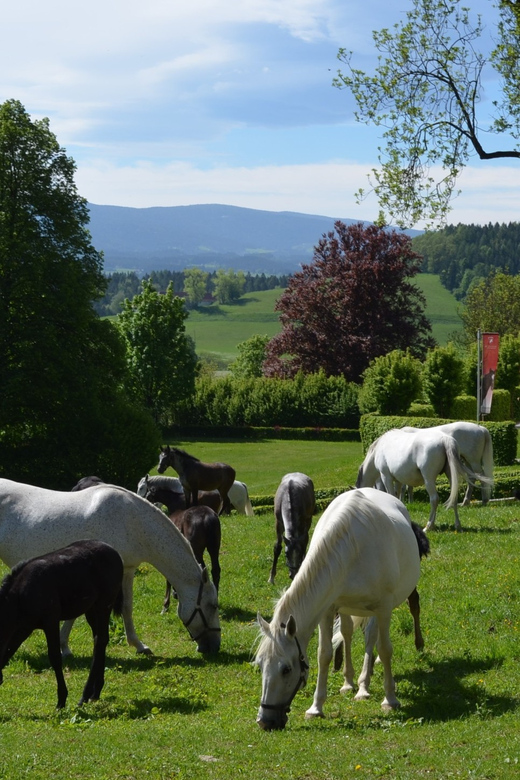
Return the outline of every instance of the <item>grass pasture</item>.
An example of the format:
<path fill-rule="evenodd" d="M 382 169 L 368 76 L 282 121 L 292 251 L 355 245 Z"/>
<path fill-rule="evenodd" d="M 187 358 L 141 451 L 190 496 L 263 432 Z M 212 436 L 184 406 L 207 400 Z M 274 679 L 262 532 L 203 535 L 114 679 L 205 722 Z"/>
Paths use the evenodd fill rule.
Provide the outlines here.
<path fill-rule="evenodd" d="M 296 696 L 285 732 L 263 733 L 254 722 L 260 698 L 260 675 L 251 664 L 257 633 L 255 622 L 257 610 L 269 619 L 276 598 L 289 583 L 286 566 L 281 559 L 275 587 L 267 583 L 274 537 L 272 515 L 223 517 L 221 600 L 222 652 L 213 659 L 200 658 L 175 613 L 160 615 L 165 580 L 148 564 L 141 565 L 135 580 L 135 622 L 140 637 L 152 647 L 154 657 L 139 657 L 126 644 L 119 619 L 113 622 L 107 657 L 106 681 L 100 702 L 76 707 L 87 675 L 91 656 L 90 631 L 82 618 L 70 635 L 74 658 L 65 664 L 69 698 L 66 709 L 55 712 L 56 690 L 54 674 L 49 668 L 43 634 L 36 631 L 4 669 L 4 683 L 0 688 L 0 777 L 12 780 L 47 777 L 104 780 L 226 780 L 231 776 L 254 780 L 342 780 L 353 778 L 381 778 L 386 780 L 517 777 L 520 764 L 520 504 L 499 502 L 483 508 L 476 504 L 460 510 L 463 533 L 453 532 L 453 513 L 439 508 L 438 531 L 430 533 L 431 556 L 423 562 L 419 585 L 426 649 L 419 655 L 413 645 L 413 623 L 405 604 L 393 615 L 394 673 L 402 709 L 388 715 L 379 708 L 383 697 L 381 669 L 376 667 L 369 702 L 359 702 L 339 694 L 341 675 L 331 673 L 325 720 L 305 721 L 304 713 L 311 703 L 316 679 L 316 636 L 308 649 L 311 667 L 308 686 Z M 224 459 L 241 464 L 240 475 L 255 494 L 267 490 L 280 465 L 286 464 L 278 475 L 295 468 L 308 472 L 320 487 L 331 486 L 334 470 L 321 451 L 300 450 L 305 442 L 280 442 L 280 451 L 266 447 L 264 480 L 255 481 L 252 463 L 262 453 L 249 451 L 246 444 L 180 442 L 200 456 L 217 445 Z M 359 444 L 341 443 L 341 475 L 348 484 L 359 457 Z M 410 507 L 412 518 L 424 525 L 428 514 L 427 504 L 414 503 Z M 355 640 L 355 667 L 361 669 L 362 643 L 360 634 Z"/>

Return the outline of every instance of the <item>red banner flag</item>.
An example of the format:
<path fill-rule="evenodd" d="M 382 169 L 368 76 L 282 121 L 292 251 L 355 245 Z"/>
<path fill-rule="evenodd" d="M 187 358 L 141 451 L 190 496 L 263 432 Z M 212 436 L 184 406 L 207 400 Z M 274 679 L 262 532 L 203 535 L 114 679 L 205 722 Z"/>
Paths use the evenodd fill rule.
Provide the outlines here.
<path fill-rule="evenodd" d="M 482 364 L 481 395 L 481 414 L 489 414 L 491 410 L 492 398 L 496 371 L 498 363 L 499 341 L 499 333 L 482 333 L 482 340 L 483 355 Z"/>

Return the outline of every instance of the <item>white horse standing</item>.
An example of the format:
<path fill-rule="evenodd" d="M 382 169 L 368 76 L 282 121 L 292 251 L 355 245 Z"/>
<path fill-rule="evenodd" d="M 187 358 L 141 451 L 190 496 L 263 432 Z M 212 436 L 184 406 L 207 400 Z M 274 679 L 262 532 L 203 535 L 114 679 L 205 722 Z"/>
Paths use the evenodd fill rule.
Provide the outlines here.
<path fill-rule="evenodd" d="M 356 484 L 358 488 L 376 485 L 381 481 L 386 491 L 395 496 L 399 495 L 403 484 L 414 487 L 424 484 L 430 498 L 430 513 L 425 532 L 434 527 L 439 498 L 436 486 L 436 479 L 442 472 L 447 475 L 451 488 L 445 507 L 453 509 L 455 514 L 455 529 L 460 530 L 461 526 L 457 510 L 458 492 L 458 475 L 465 476 L 469 483 L 474 483 L 476 479 L 489 486 L 493 482 L 483 475 L 475 472 L 461 460 L 457 442 L 453 437 L 434 428 L 425 429 L 393 429 L 386 432 L 372 443 L 359 470 Z"/>
<path fill-rule="evenodd" d="M 438 431 L 453 436 L 458 445 L 460 455 L 475 473 L 482 473 L 489 481 L 482 484 L 482 501 L 484 505 L 489 501 L 491 490 L 490 485 L 493 479 L 493 470 L 494 466 L 492 437 L 488 429 L 475 423 L 462 421 L 458 421 L 438 426 L 434 426 L 423 430 Z M 462 504 L 464 506 L 469 504 L 473 491 L 473 484 L 469 481 Z M 421 429 L 406 427 L 401 430 L 414 432 Z"/>
<path fill-rule="evenodd" d="M 416 586 L 421 571 L 416 539 L 407 510 L 399 500 L 389 494 L 370 488 L 343 493 L 333 500 L 316 525 L 306 557 L 297 575 L 277 603 L 271 623 L 258 616 L 263 637 L 256 655 L 256 662 L 262 670 L 262 695 L 257 721 L 262 729 L 284 729 L 291 703 L 298 690 L 306 683 L 308 674 L 307 645 L 319 623 L 318 676 L 313 703 L 306 713 L 306 717 L 323 716 L 323 705 L 326 698 L 328 669 L 333 656 L 332 639 L 335 614 L 374 618 L 367 633 L 363 668 L 359 681 L 360 691 L 357 698 L 367 695 L 372 668 L 373 651 L 376 641 L 384 670 L 384 710 L 399 707 L 391 667 L 392 647 L 389 630 L 392 611 L 407 598 Z"/>
<path fill-rule="evenodd" d="M 120 554 L 124 564 L 123 585 L 123 616 L 128 643 L 144 654 L 152 652 L 137 636 L 132 617 L 134 572 L 144 560 L 157 568 L 172 584 L 179 597 L 178 614 L 201 652 L 217 652 L 220 647 L 220 629 L 216 590 L 206 571 L 201 569 L 188 542 L 163 512 L 131 491 L 112 485 L 100 485 L 75 492 L 57 492 L 0 478 L 0 558 L 10 567 L 23 560 L 56 550 L 80 539 L 95 539 L 112 545 Z M 68 653 L 67 641 L 72 622 L 66 622 L 62 630 L 62 651 Z"/>

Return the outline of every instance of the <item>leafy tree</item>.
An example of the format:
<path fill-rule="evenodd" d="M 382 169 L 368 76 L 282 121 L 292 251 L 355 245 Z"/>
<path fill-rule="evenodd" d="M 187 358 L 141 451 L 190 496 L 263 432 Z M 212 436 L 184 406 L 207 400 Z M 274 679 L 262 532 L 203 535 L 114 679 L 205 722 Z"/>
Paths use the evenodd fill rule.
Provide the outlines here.
<path fill-rule="evenodd" d="M 346 72 L 339 71 L 334 86 L 349 89 L 357 104 L 356 120 L 383 127 L 384 146 L 379 149 L 380 169 L 372 171 L 372 186 L 388 219 L 404 227 L 424 218 L 431 224 L 445 219 L 458 177 L 471 156 L 475 154 L 482 160 L 520 157 L 520 3 L 513 0 L 498 0 L 499 22 L 495 35 L 496 45 L 492 52 L 486 53 L 480 40 L 484 29 L 481 18 L 472 19 L 469 9 L 456 0 L 413 0 L 413 7 L 404 21 L 388 29 L 373 32 L 375 47 L 379 54 L 378 65 L 373 76 L 352 66 L 352 54 L 341 48 L 337 58 L 348 67 Z M 500 98 L 495 103 L 495 115 L 489 122 L 487 114 L 479 118 L 478 105 L 483 91 L 482 74 L 488 63 L 501 76 L 502 88 Z M 488 151 L 484 147 L 484 133 L 510 134 L 510 148 Z M 440 168 L 441 174 L 435 175 L 435 168 Z"/>
<path fill-rule="evenodd" d="M 220 304 L 229 304 L 233 303 L 243 295 L 246 281 L 244 273 L 241 271 L 235 272 L 232 268 L 227 271 L 223 269 L 218 269 L 216 273 L 216 277 L 214 283 L 216 296 Z"/>
<path fill-rule="evenodd" d="M 193 394 L 197 362 L 192 342 L 185 333 L 184 322 L 188 315 L 182 299 L 174 295 L 173 284 L 170 283 L 164 296 L 157 292 L 150 280 L 144 280 L 142 292 L 131 301 L 127 299 L 117 321 L 126 345 L 128 366 L 133 394 L 153 415 L 157 422 L 166 423 L 171 422 L 176 405 Z"/>
<path fill-rule="evenodd" d="M 0 472 L 3 476 L 55 488 L 70 489 L 82 475 L 96 473 L 104 479 L 118 478 L 131 484 L 150 455 L 149 443 L 156 434 L 155 428 L 136 438 L 130 453 L 135 459 L 131 472 L 115 468 L 110 449 L 118 444 L 117 435 L 109 441 L 105 432 L 112 429 L 124 411 L 126 421 L 136 416 L 124 392 L 126 374 L 123 345 L 111 324 L 98 320 L 91 303 L 103 293 L 102 258 L 89 241 L 87 203 L 78 195 L 74 182 L 75 165 L 50 130 L 47 118 L 33 122 L 19 101 L 9 100 L 0 106 Z"/>
<path fill-rule="evenodd" d="M 186 293 L 189 304 L 194 307 L 197 307 L 203 299 L 206 293 L 207 286 L 207 282 L 209 274 L 197 268 L 185 269 L 184 276 L 184 290 Z"/>
<path fill-rule="evenodd" d="M 478 329 L 489 332 L 497 332 L 502 336 L 508 334 L 517 335 L 520 331 L 520 275 L 512 276 L 499 272 L 489 276 L 471 289 L 466 298 L 464 308 L 461 312 L 461 318 L 464 326 L 466 342 L 470 344 L 475 341 Z"/>
<path fill-rule="evenodd" d="M 412 251 L 410 239 L 405 234 L 372 225 L 355 224 L 348 226 L 338 220 L 334 231 L 323 237 L 315 249 L 313 262 L 292 276 L 286 289 L 274 307 L 280 312 L 282 332 L 269 341 L 264 371 L 269 376 L 294 376 L 300 369 L 305 373 L 314 373 L 321 368 L 328 375 L 342 375 L 349 381 L 357 381 L 373 359 L 395 349 L 410 350 L 414 356 L 423 356 L 434 343 L 429 322 L 424 314 L 425 300 L 421 291 L 408 280 L 419 272 L 420 258 Z"/>
<path fill-rule="evenodd" d="M 509 390 L 511 401 L 510 418 L 514 420 L 514 415 L 515 399 L 518 394 L 518 389 L 520 386 L 520 335 L 507 334 L 500 340 L 499 355 L 495 385 L 497 389 Z"/>
<path fill-rule="evenodd" d="M 362 413 L 377 412 L 384 415 L 397 414 L 405 414 L 411 403 L 420 396 L 422 387 L 421 372 L 421 363 L 408 352 L 393 350 L 387 354 L 374 359 L 363 374 L 363 382 L 359 397 L 359 408 Z"/>
<path fill-rule="evenodd" d="M 464 386 L 464 361 L 457 353 L 453 345 L 449 344 L 445 347 L 438 347 L 428 352 L 423 368 L 423 387 L 425 394 L 439 417 L 449 417 L 454 400 L 461 392 Z"/>
<path fill-rule="evenodd" d="M 237 359 L 230 365 L 230 369 L 234 376 L 246 378 L 259 377 L 263 376 L 263 363 L 266 357 L 266 348 L 270 338 L 266 335 L 255 335 L 245 341 L 238 344 L 237 347 L 239 353 Z"/>

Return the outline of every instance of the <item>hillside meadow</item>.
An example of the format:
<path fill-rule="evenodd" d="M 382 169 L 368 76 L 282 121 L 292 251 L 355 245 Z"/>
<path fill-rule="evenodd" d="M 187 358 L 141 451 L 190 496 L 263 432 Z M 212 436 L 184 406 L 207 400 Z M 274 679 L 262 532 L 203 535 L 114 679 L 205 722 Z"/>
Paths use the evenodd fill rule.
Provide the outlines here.
<path fill-rule="evenodd" d="M 186 325 L 186 331 L 194 340 L 198 354 L 225 364 L 230 362 L 238 356 L 237 345 L 256 334 L 273 336 L 280 331 L 278 316 L 274 309 L 276 301 L 284 291 L 280 288 L 272 290 L 251 293 L 244 296 L 237 304 L 213 306 L 190 312 Z M 432 331 L 435 338 L 440 345 L 446 344 L 456 331 L 461 330 L 461 322 L 457 312 L 458 303 L 452 294 L 442 287 L 438 276 L 430 274 L 419 274 L 413 281 L 423 292 L 427 300 L 426 313 L 432 324 Z"/>
<path fill-rule="evenodd" d="M 381 668 L 376 667 L 369 702 L 355 702 L 351 695 L 340 695 L 341 674 L 330 673 L 325 719 L 306 721 L 303 714 L 311 702 L 317 674 L 315 635 L 309 647 L 310 672 L 308 686 L 296 695 L 285 731 L 263 733 L 255 723 L 262 681 L 252 662 L 257 639 L 256 612 L 269 619 L 281 590 L 289 585 L 287 569 L 281 558 L 275 587 L 267 583 L 274 540 L 273 515 L 222 517 L 220 612 L 222 631 L 222 651 L 213 658 L 200 657 L 174 611 L 160 615 L 165 579 L 146 562 L 139 567 L 134 586 L 134 615 L 137 632 L 155 654 L 142 658 L 127 646 L 120 619 L 113 619 L 106 666 L 106 682 L 100 701 L 77 707 L 90 664 L 91 638 L 84 618 L 77 622 L 70 639 L 74 657 L 65 663 L 69 697 L 66 709 L 56 712 L 56 681 L 49 667 L 43 633 L 35 632 L 6 667 L 0 693 L 1 778 L 124 780 L 227 780 L 230 776 L 256 780 L 342 780 L 353 778 L 378 778 L 388 780 L 518 777 L 520 755 L 520 505 L 516 502 L 498 502 L 482 507 L 476 503 L 460 510 L 463 533 L 453 532 L 453 513 L 439 508 L 437 531 L 430 533 L 431 555 L 423 563 L 419 585 L 426 650 L 418 654 L 413 645 L 413 625 L 406 604 L 394 611 L 391 634 L 394 647 L 393 668 L 401 709 L 386 715 L 379 706 L 383 696 Z M 360 444 L 345 443 L 265 442 L 255 443 L 184 441 L 176 443 L 202 457 L 218 455 L 234 464 L 253 494 L 270 491 L 286 471 L 297 469 L 310 474 L 318 488 L 351 484 L 360 461 Z M 428 513 L 427 504 L 415 503 L 409 507 L 412 518 L 424 526 Z M 361 669 L 362 640 L 355 636 L 354 664 Z"/>

